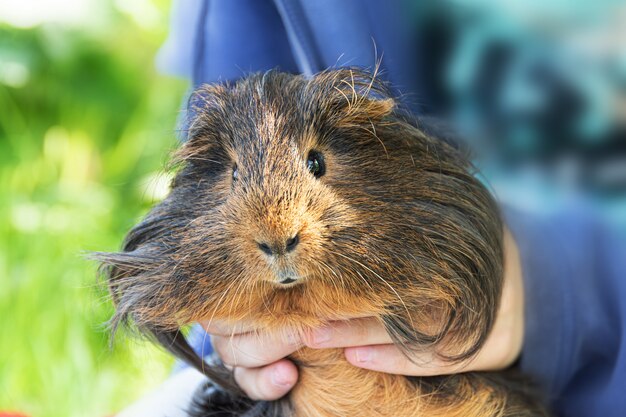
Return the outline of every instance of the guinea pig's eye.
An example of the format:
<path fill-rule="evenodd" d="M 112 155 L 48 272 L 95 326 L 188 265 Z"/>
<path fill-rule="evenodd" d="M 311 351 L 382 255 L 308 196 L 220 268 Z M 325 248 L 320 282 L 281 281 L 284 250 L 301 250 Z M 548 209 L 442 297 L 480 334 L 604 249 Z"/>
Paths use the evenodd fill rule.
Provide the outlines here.
<path fill-rule="evenodd" d="M 237 181 L 239 177 L 238 170 L 238 168 L 236 164 L 233 167 L 232 175 L 232 179 L 233 181 Z"/>
<path fill-rule="evenodd" d="M 318 178 L 325 174 L 326 167 L 325 166 L 324 159 L 322 154 L 313 150 L 309 152 L 307 160 L 307 166 L 310 172 L 317 178 Z"/>

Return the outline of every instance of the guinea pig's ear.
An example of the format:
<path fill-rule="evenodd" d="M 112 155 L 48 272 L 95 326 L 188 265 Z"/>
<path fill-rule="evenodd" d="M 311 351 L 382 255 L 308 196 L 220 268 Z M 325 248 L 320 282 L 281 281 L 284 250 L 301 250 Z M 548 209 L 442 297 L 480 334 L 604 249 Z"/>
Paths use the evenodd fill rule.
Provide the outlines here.
<path fill-rule="evenodd" d="M 328 107 L 338 127 L 348 127 L 379 122 L 394 111 L 396 104 L 388 87 L 378 78 L 376 71 L 372 74 L 359 69 L 341 69 L 323 73 L 317 76 L 328 86 L 326 93 L 330 99 L 322 100 Z"/>
<path fill-rule="evenodd" d="M 223 114 L 230 94 L 230 87 L 226 84 L 203 84 L 194 90 L 189 97 L 185 116 L 182 127 L 183 136 L 182 140 L 183 144 L 176 152 L 173 159 L 174 163 L 191 160 L 199 156 L 204 155 L 214 146 L 219 143 L 221 137 L 220 120 L 226 120 Z"/>
<path fill-rule="evenodd" d="M 203 133 L 208 133 L 207 130 L 211 127 L 212 123 L 226 107 L 226 101 L 229 96 L 230 87 L 226 84 L 203 84 L 198 87 L 190 94 L 187 105 L 186 126 L 186 130 L 187 134 L 186 141 L 193 140 L 198 137 L 204 136 Z"/>
<path fill-rule="evenodd" d="M 366 96 L 362 96 L 345 106 L 338 124 L 339 127 L 348 127 L 358 125 L 368 124 L 380 121 L 390 114 L 391 114 L 395 106 L 394 100 L 390 98 L 380 99 L 373 99 Z"/>

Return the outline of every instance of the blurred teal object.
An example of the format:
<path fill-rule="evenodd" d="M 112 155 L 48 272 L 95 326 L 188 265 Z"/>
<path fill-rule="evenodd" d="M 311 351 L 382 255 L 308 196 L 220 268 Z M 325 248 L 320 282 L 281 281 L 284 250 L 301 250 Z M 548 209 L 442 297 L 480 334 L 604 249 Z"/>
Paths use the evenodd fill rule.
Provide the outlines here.
<path fill-rule="evenodd" d="M 451 120 L 476 151 L 477 161 L 503 202 L 531 208 L 539 212 L 550 212 L 562 205 L 583 204 L 591 207 L 626 232 L 626 211 L 621 209 L 626 199 L 626 49 L 626 3 L 618 1 L 541 2 L 450 0 L 443 2 L 413 2 L 418 33 L 424 39 L 422 56 L 430 92 L 426 100 L 432 103 L 430 112 Z M 442 57 L 435 66 L 428 63 L 428 59 L 434 52 Z"/>

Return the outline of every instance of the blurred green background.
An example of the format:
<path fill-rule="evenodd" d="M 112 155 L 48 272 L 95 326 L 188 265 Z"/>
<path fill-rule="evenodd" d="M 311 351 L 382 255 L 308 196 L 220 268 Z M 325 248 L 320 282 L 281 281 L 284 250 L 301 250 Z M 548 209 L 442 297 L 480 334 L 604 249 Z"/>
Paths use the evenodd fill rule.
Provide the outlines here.
<path fill-rule="evenodd" d="M 111 415 L 167 377 L 173 359 L 148 343 L 119 334 L 112 349 L 105 323 L 112 313 L 112 305 L 96 273 L 97 265 L 85 259 L 87 251 L 118 249 L 126 231 L 167 191 L 167 177 L 162 174 L 169 152 L 176 144 L 176 118 L 187 83 L 157 74 L 153 64 L 156 52 L 167 32 L 169 0 L 74 1 L 0 1 L 0 219 L 0 410 L 18 410 L 34 416 L 102 416 Z"/>

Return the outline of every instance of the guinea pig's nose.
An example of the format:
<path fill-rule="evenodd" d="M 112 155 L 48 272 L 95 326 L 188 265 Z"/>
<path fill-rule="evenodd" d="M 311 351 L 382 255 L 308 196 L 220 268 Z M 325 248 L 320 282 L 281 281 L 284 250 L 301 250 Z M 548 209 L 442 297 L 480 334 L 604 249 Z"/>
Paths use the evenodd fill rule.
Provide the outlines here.
<path fill-rule="evenodd" d="M 279 272 L 276 278 L 278 283 L 280 284 L 287 285 L 296 282 L 300 279 L 298 275 L 294 273 L 287 271 L 282 271 L 280 272 Z"/>
<path fill-rule="evenodd" d="M 295 235 L 294 237 L 290 238 L 285 241 L 271 243 L 261 242 L 257 242 L 259 249 L 266 254 L 270 256 L 274 256 L 281 255 L 291 252 L 295 249 L 299 242 L 299 236 Z"/>

